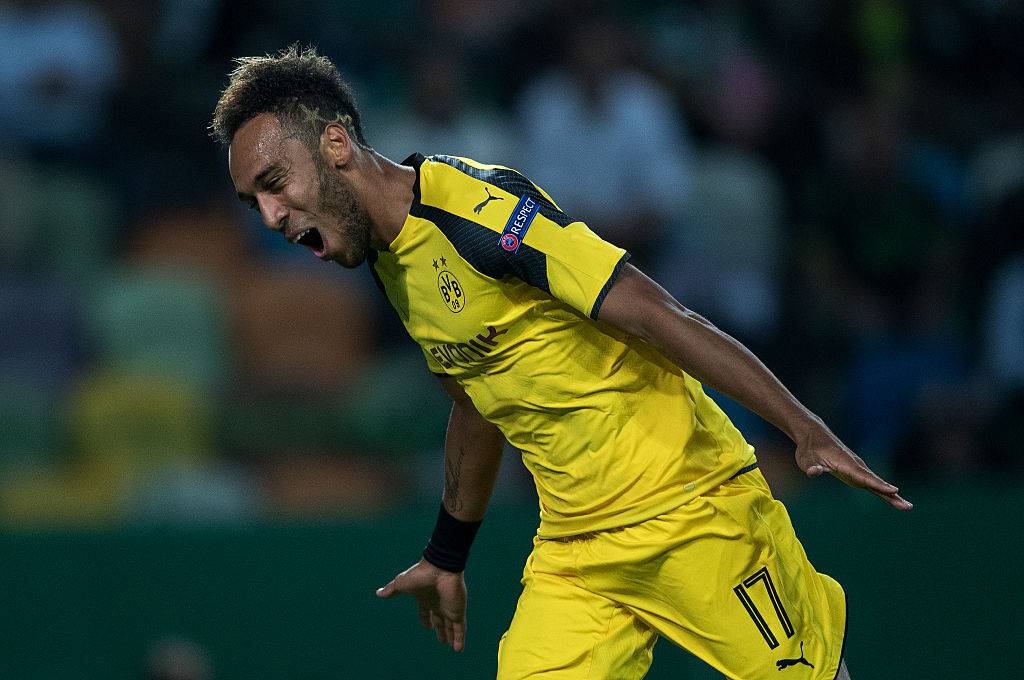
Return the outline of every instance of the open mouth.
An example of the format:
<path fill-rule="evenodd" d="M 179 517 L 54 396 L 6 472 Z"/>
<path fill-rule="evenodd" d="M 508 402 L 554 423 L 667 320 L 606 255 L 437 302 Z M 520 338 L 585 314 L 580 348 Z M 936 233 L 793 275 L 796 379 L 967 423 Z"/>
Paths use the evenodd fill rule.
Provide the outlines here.
<path fill-rule="evenodd" d="M 317 228 L 309 228 L 295 236 L 291 241 L 296 244 L 302 245 L 312 250 L 317 257 L 324 257 L 326 250 L 324 239 Z"/>

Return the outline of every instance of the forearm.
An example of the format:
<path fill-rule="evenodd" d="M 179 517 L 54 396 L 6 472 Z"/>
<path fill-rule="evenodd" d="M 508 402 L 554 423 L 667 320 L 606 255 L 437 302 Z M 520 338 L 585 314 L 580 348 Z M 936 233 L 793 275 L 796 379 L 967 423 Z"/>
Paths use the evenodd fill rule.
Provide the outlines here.
<path fill-rule="evenodd" d="M 803 405 L 749 349 L 699 315 L 676 304 L 650 322 L 646 340 L 670 360 L 699 381 L 734 399 L 783 431 L 796 443 L 811 429 L 824 427 L 819 418 Z"/>
<path fill-rule="evenodd" d="M 823 431 L 824 424 L 794 397 L 754 354 L 736 340 L 699 315 L 687 309 L 653 281 L 627 264 L 600 309 L 599 318 L 646 341 L 667 358 L 699 381 L 733 398 L 779 428 L 797 443 L 810 433 Z"/>
<path fill-rule="evenodd" d="M 463 521 L 472 522 L 480 521 L 484 516 L 498 473 L 504 441 L 503 436 L 495 426 L 481 417 L 469 403 L 455 400 L 448 425 L 445 445 L 443 505 L 453 517 Z"/>
<path fill-rule="evenodd" d="M 636 269 L 627 264 L 613 284 L 598 313 L 598 318 L 645 341 L 693 377 L 738 401 L 786 433 L 796 444 L 796 460 L 801 469 L 809 475 L 816 476 L 829 472 L 849 485 L 871 491 L 898 510 L 909 510 L 914 506 L 898 495 L 898 489 L 876 475 L 826 427 L 822 421 L 796 399 L 751 351 L 699 315 L 685 308 L 666 291 Z"/>

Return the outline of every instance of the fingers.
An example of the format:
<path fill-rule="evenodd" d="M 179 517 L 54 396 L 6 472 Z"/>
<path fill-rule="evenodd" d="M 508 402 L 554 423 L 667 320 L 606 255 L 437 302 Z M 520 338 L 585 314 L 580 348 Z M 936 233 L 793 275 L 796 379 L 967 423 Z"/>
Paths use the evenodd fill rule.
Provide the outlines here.
<path fill-rule="evenodd" d="M 454 646 L 455 635 L 454 630 L 454 625 L 452 621 L 435 612 L 431 611 L 430 614 L 431 626 L 435 631 L 438 642 L 450 646 Z"/>
<path fill-rule="evenodd" d="M 861 463 L 858 467 L 853 470 L 852 474 L 857 480 L 862 487 L 877 493 L 889 495 L 894 494 L 898 491 L 897 487 L 885 481 L 868 468 Z"/>
<path fill-rule="evenodd" d="M 466 627 L 464 622 L 453 623 L 453 641 L 452 645 L 455 652 L 460 652 L 464 649 L 465 641 L 465 633 Z"/>
<path fill-rule="evenodd" d="M 427 629 L 431 629 L 432 627 L 430 612 L 427 606 L 421 602 L 418 605 L 418 614 L 421 626 Z"/>
<path fill-rule="evenodd" d="M 454 651 L 460 652 L 464 649 L 466 625 L 464 621 L 460 622 L 447 618 L 443 615 L 422 605 L 419 609 L 420 624 L 427 629 L 433 629 L 438 642 L 452 647 Z"/>
<path fill-rule="evenodd" d="M 430 612 L 431 625 L 435 630 L 438 642 L 452 647 L 454 651 L 460 652 L 464 649 L 465 641 L 465 633 L 466 627 L 464 622 L 460 622 L 454 621 L 436 613 Z"/>
<path fill-rule="evenodd" d="M 884 494 L 872 491 L 876 495 L 892 507 L 898 510 L 905 511 L 913 509 L 913 504 L 906 500 L 896 493 L 890 494 Z"/>
<path fill-rule="evenodd" d="M 895 509 L 904 511 L 912 509 L 913 505 L 898 494 L 899 488 L 887 482 L 867 467 L 860 458 L 852 454 L 845 454 L 831 460 L 823 459 L 818 463 L 809 466 L 806 472 L 809 476 L 816 477 L 828 471 L 848 485 L 864 489 L 873 493 Z"/>
<path fill-rule="evenodd" d="M 444 621 L 442 617 L 433 611 L 430 613 L 431 623 L 431 627 L 434 629 L 438 642 L 443 644 L 447 644 L 446 639 L 446 634 Z"/>
<path fill-rule="evenodd" d="M 900 510 L 911 510 L 914 506 L 898 494 L 899 489 L 881 478 L 860 462 L 855 469 L 847 473 L 853 482 L 847 482 L 870 491 L 894 508 Z"/>
<path fill-rule="evenodd" d="M 413 595 L 417 602 L 417 614 L 421 627 L 434 630 L 438 642 L 450 646 L 456 651 L 463 651 L 465 636 L 466 589 L 461 574 L 443 574 L 435 568 L 424 568 L 421 562 L 399 574 L 391 581 L 376 591 L 376 595 L 381 598 L 389 598 L 403 594 Z"/>
<path fill-rule="evenodd" d="M 812 465 L 807 469 L 806 473 L 808 476 L 815 477 L 819 476 L 826 472 L 826 468 L 821 465 Z"/>
<path fill-rule="evenodd" d="M 447 618 L 433 611 L 428 611 L 426 614 L 427 622 L 426 627 L 434 629 L 438 642 L 452 647 L 454 651 L 460 652 L 464 649 L 465 639 L 465 631 L 466 627 L 464 622 L 457 622 Z M 421 614 L 421 622 L 424 620 Z"/>
<path fill-rule="evenodd" d="M 397 592 L 396 578 L 376 591 L 376 596 L 383 598 L 389 598 L 395 595 Z"/>

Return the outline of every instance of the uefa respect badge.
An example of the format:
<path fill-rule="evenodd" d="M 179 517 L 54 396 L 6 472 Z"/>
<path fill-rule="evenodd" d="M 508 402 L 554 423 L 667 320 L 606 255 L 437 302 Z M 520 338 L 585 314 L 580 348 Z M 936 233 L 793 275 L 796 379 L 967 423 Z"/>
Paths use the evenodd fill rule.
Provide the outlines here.
<path fill-rule="evenodd" d="M 500 238 L 499 243 L 502 249 L 513 254 L 517 252 L 529 228 L 539 209 L 539 203 L 528 195 L 524 195 L 520 199 L 505 226 Z"/>

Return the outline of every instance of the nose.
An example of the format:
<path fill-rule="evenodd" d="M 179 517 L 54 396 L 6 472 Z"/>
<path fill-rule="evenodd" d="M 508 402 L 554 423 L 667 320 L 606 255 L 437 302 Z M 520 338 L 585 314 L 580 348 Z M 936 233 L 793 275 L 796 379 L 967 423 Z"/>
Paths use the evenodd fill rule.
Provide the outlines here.
<path fill-rule="evenodd" d="M 272 195 L 266 194 L 257 194 L 256 198 L 263 222 L 270 229 L 276 231 L 280 231 L 284 229 L 287 223 L 288 215 L 288 211 L 286 207 Z"/>

